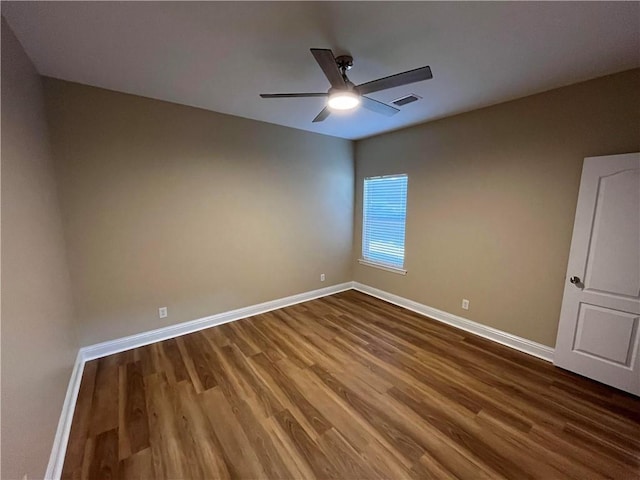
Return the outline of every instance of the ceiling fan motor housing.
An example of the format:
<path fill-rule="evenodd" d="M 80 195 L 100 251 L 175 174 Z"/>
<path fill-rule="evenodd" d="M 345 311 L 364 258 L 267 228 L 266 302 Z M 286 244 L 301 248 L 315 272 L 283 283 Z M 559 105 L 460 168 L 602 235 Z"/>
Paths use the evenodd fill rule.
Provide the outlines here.
<path fill-rule="evenodd" d="M 344 71 L 345 70 L 350 70 L 353 66 L 353 59 L 351 56 L 347 55 L 341 55 L 336 58 L 336 62 L 339 68 Z"/>

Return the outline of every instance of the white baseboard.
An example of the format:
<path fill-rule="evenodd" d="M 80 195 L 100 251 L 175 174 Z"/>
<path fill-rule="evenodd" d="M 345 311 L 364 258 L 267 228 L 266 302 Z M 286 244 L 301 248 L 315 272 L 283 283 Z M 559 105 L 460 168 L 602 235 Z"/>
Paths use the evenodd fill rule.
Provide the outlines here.
<path fill-rule="evenodd" d="M 80 348 L 74 366 L 64 402 L 45 476 L 46 479 L 58 480 L 61 476 L 72 421 L 85 363 L 91 360 L 176 337 L 226 323 L 241 319 L 348 290 L 352 288 L 352 281 L 335 285 L 274 300 L 170 326 Z"/>
<path fill-rule="evenodd" d="M 44 478 L 48 480 L 59 479 L 61 475 L 70 432 L 71 426 L 84 368 L 85 360 L 80 350 L 76 357 L 64 401 L 51 452 L 49 461 Z"/>
<path fill-rule="evenodd" d="M 49 462 L 45 475 L 46 479 L 58 480 L 61 476 L 72 421 L 85 363 L 87 361 L 165 340 L 241 319 L 352 289 L 371 295 L 433 319 L 472 333 L 550 362 L 553 360 L 553 348 L 474 322 L 469 320 L 407 299 L 357 282 L 347 282 L 336 285 L 217 314 L 199 319 L 165 327 L 150 331 L 80 348 L 71 376 L 57 429 Z"/>
<path fill-rule="evenodd" d="M 353 282 L 346 282 L 341 284 L 335 285 L 274 300 L 213 315 L 206 317 L 137 334 L 81 348 L 85 361 L 91 360 L 120 352 L 191 333 L 204 329 L 282 308 L 351 289 Z"/>
<path fill-rule="evenodd" d="M 548 346 L 490 327 L 472 321 L 456 315 L 430 307 L 408 299 L 353 281 L 353 289 L 381 299 L 428 317 L 501 344 L 549 362 L 553 362 L 554 349 Z"/>

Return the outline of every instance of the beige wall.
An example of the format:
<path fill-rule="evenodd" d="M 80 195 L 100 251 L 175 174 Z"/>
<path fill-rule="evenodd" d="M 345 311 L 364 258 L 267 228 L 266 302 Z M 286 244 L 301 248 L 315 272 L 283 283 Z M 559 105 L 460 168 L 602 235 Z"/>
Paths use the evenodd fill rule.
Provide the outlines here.
<path fill-rule="evenodd" d="M 356 142 L 356 210 L 354 234 L 354 257 L 360 258 L 362 210 L 361 198 L 363 177 L 406 172 L 409 176 L 406 242 L 406 277 L 357 264 L 354 273 L 355 280 L 413 300 L 552 347 L 555 343 L 583 157 L 640 151 L 640 70 L 634 70 L 586 82 Z M 470 299 L 470 311 L 461 310 L 461 298 Z"/>
<path fill-rule="evenodd" d="M 46 78 L 45 85 L 48 116 L 60 190 L 69 261 L 78 317 L 78 332 L 83 346 L 347 281 L 352 279 L 351 264 L 354 182 L 352 142 L 179 105 Z M 162 305 L 169 308 L 169 318 L 158 319 L 158 310 Z M 320 283 L 320 273 L 326 273 L 326 282 Z"/>
<path fill-rule="evenodd" d="M 2 250 L 1 259 L 2 293 L 1 385 L 2 395 L 2 455 L 1 478 L 6 479 L 20 479 L 25 473 L 30 478 L 40 478 L 44 475 L 70 374 L 78 347 L 73 333 L 71 292 L 54 178 L 48 142 L 43 103 L 41 80 L 3 18 L 2 23 L 2 97 L 1 126 Z"/>

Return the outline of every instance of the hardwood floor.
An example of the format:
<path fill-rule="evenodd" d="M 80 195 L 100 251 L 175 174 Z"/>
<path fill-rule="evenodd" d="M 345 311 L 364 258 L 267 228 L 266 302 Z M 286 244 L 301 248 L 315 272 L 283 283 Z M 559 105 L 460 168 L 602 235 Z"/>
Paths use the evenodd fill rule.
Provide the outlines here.
<path fill-rule="evenodd" d="M 63 478 L 309 479 L 313 478 L 470 479 L 507 478 L 640 479 L 640 399 L 564 371 L 545 362 L 354 291 L 341 293 L 86 363 L 64 466 Z"/>

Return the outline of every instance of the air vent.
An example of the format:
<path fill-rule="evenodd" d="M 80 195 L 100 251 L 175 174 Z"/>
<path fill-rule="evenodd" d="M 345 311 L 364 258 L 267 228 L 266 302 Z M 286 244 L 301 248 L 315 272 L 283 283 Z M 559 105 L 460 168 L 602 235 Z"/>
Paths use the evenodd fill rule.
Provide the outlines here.
<path fill-rule="evenodd" d="M 403 106 L 413 102 L 417 101 L 423 97 L 421 97 L 415 94 L 410 94 L 405 96 L 404 96 L 397 99 L 391 102 L 392 103 L 398 106 Z"/>

